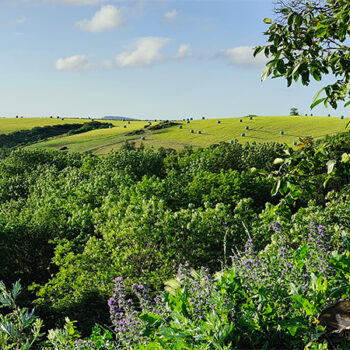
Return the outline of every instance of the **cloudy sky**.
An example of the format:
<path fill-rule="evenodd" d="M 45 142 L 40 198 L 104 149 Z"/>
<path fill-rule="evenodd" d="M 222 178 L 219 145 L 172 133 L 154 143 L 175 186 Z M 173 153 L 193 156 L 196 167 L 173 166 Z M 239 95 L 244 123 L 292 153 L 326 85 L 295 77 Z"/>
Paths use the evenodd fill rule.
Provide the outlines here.
<path fill-rule="evenodd" d="M 287 89 L 285 81 L 276 79 L 261 83 L 260 76 L 264 63 L 264 57 L 252 58 L 252 47 L 265 43 L 263 18 L 272 16 L 274 0 L 40 0 L 0 0 L 0 116 L 12 116 L 17 115 L 45 117 L 50 115 L 71 116 L 91 116 L 120 115 L 143 118 L 180 118 L 190 116 L 223 117 L 240 116 L 252 113 L 260 115 L 287 115 L 291 107 L 297 107 L 301 113 L 310 113 L 309 107 L 313 96 L 320 87 L 315 84 L 308 87 L 295 86 Z M 314 114 L 335 113 L 321 108 L 313 110 Z M 337 113 L 343 114 L 344 110 L 339 108 Z"/>

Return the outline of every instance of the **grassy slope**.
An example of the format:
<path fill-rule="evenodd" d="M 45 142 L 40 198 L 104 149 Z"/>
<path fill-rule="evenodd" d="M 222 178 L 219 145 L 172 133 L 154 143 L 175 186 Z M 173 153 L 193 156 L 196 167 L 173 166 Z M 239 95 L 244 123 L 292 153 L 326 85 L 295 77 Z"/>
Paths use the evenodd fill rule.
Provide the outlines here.
<path fill-rule="evenodd" d="M 273 141 L 290 144 L 298 140 L 298 137 L 312 136 L 316 139 L 327 135 L 345 131 L 345 127 L 348 121 L 330 117 L 289 117 L 256 117 L 251 120 L 248 118 L 242 118 L 242 123 L 239 122 L 239 118 L 229 119 L 221 119 L 221 124 L 217 124 L 218 119 L 212 120 L 205 120 L 193 121 L 189 124 L 184 123 L 182 131 L 175 128 L 161 134 L 153 136 L 157 140 L 162 139 L 168 142 L 182 142 L 180 143 L 196 146 L 205 146 L 222 141 L 227 141 L 237 139 L 241 142 L 260 142 Z M 195 134 L 189 133 L 190 128 L 194 130 Z M 196 134 L 197 130 L 201 130 L 201 135 Z M 280 131 L 284 131 L 284 135 L 280 135 Z M 241 137 L 241 133 L 245 133 L 245 137 Z M 244 130 L 247 125 L 250 130 Z"/>
<path fill-rule="evenodd" d="M 151 132 L 146 130 L 146 138 L 145 145 L 160 147 L 182 148 L 186 145 L 193 146 L 206 146 L 215 143 L 237 139 L 241 142 L 260 142 L 275 141 L 291 145 L 300 137 L 311 136 L 316 139 L 325 136 L 345 131 L 348 119 L 341 120 L 335 117 L 254 117 L 252 121 L 247 118 L 242 118 L 243 122 L 239 123 L 239 118 L 221 119 L 221 124 L 216 123 L 218 119 L 202 120 L 195 120 L 188 124 L 182 121 L 183 129 L 179 129 L 177 125 L 168 129 Z M 126 140 L 135 141 L 138 146 L 141 142 L 140 135 L 126 136 L 125 134 L 133 130 L 142 129 L 148 122 L 142 121 L 128 123 L 120 121 L 113 121 L 115 128 L 109 129 L 95 130 L 87 133 L 66 137 L 57 138 L 31 146 L 43 148 L 59 148 L 66 145 L 70 151 L 91 151 L 97 154 L 105 154 L 112 150 L 118 150 Z M 284 136 L 280 135 L 280 130 L 284 130 Z M 240 136 L 243 131 L 247 135 L 244 137 Z M 194 134 L 189 133 L 191 129 L 195 130 Z M 197 130 L 201 130 L 202 134 L 197 134 Z M 249 126 L 249 130 L 245 130 L 245 126 Z M 128 127 L 124 130 L 123 125 Z"/>
<path fill-rule="evenodd" d="M 29 129 L 36 127 L 41 127 L 54 125 L 58 125 L 78 123 L 83 123 L 88 122 L 88 120 L 76 119 L 63 119 L 65 120 L 54 118 L 13 118 L 0 118 L 0 134 L 5 134 L 20 130 Z"/>
<path fill-rule="evenodd" d="M 130 123 L 119 121 L 107 121 L 114 124 L 115 128 L 95 130 L 89 132 L 71 136 L 55 138 L 45 142 L 39 143 L 29 147 L 52 148 L 59 148 L 66 146 L 71 151 L 83 152 L 86 151 L 91 151 L 97 154 L 105 154 L 114 149 L 119 149 L 126 140 L 135 141 L 140 139 L 140 135 L 126 136 L 125 134 L 135 130 L 143 129 L 147 125 L 147 121 L 131 121 Z M 153 122 L 152 125 L 157 124 Z M 125 124 L 126 128 L 123 128 Z"/>

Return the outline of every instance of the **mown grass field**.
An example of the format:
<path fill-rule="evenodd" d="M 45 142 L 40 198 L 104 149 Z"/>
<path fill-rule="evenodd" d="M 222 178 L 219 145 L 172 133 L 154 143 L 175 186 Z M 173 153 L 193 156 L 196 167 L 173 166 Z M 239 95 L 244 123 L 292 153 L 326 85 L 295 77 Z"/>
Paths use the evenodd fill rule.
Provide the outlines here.
<path fill-rule="evenodd" d="M 175 126 L 165 129 L 152 131 L 145 129 L 145 134 L 128 136 L 127 133 L 144 128 L 146 121 L 131 121 L 130 123 L 121 121 L 111 121 L 115 128 L 96 130 L 77 135 L 56 138 L 29 146 L 38 148 L 53 149 L 58 149 L 65 146 L 71 151 L 84 152 L 88 151 L 101 155 L 106 154 L 112 150 L 118 150 L 125 141 L 135 142 L 138 146 L 142 142 L 147 146 L 181 149 L 185 146 L 202 147 L 221 142 L 228 142 L 236 139 L 240 142 L 263 142 L 274 141 L 291 145 L 301 137 L 311 136 L 316 139 L 326 136 L 346 131 L 345 127 L 349 120 L 348 117 L 342 120 L 338 117 L 282 116 L 278 117 L 254 117 L 251 121 L 248 117 L 220 119 L 220 125 L 217 119 L 193 120 L 188 124 L 183 121 L 177 122 L 183 127 Z M 62 121 L 58 119 L 14 119 L 10 120 L 0 119 L 0 131 L 20 129 L 59 123 L 84 121 L 82 120 L 66 119 Z M 146 137 L 145 141 L 140 141 L 142 136 Z M 9 125 L 1 125 L 4 120 Z M 195 131 L 190 134 L 190 130 Z M 197 134 L 200 129 L 201 134 Z M 244 138 L 241 133 L 245 133 Z M 284 135 L 279 134 L 283 131 Z"/>
<path fill-rule="evenodd" d="M 140 135 L 127 136 L 126 134 L 136 130 L 142 129 L 147 125 L 147 121 L 131 121 L 130 123 L 121 121 L 111 121 L 109 120 L 105 122 L 113 123 L 114 127 L 110 129 L 104 129 L 94 130 L 86 133 L 70 136 L 56 138 L 30 146 L 31 147 L 50 149 L 55 148 L 68 147 L 69 151 L 82 152 L 89 151 L 98 154 L 106 154 L 111 150 L 117 150 L 123 145 L 126 140 L 140 140 Z M 152 125 L 158 124 L 153 121 Z M 145 135 L 147 136 L 147 131 Z"/>
<path fill-rule="evenodd" d="M 5 134 L 21 130 L 31 129 L 35 127 L 40 127 L 65 124 L 82 123 L 80 124 L 90 121 L 87 119 L 66 119 L 62 120 L 61 118 L 0 118 L 0 134 Z"/>

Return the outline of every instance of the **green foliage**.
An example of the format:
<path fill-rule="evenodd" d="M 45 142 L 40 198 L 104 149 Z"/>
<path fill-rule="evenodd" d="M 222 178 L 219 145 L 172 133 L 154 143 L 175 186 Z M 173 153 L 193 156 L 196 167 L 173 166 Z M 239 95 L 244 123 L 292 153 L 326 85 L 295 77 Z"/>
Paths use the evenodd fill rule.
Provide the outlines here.
<path fill-rule="evenodd" d="M 114 125 L 110 123 L 95 121 L 97 120 L 92 120 L 92 121 L 88 123 L 84 123 L 81 127 L 77 129 L 73 129 L 69 131 L 67 135 L 72 135 L 79 134 L 90 131 L 94 130 L 110 128 L 114 127 Z"/>
<path fill-rule="evenodd" d="M 216 203 L 222 203 L 234 208 L 239 201 L 244 198 L 253 198 L 255 208 L 263 208 L 266 202 L 271 200 L 269 196 L 272 186 L 267 179 L 248 173 L 229 170 L 228 172 L 221 171 L 219 174 L 206 171 L 200 171 L 196 174 L 186 190 L 189 198 L 189 202 L 201 207 L 205 205 L 212 207 L 216 205 Z"/>
<path fill-rule="evenodd" d="M 180 268 L 177 281 L 168 281 L 166 291 L 162 295 L 162 300 L 154 310 L 134 316 L 144 321 L 141 333 L 147 337 L 149 341 L 142 340 L 139 348 L 183 349 L 200 348 L 236 349 L 273 348 L 293 349 L 300 348 L 327 349 L 324 327 L 319 324 L 318 316 L 325 306 L 348 295 L 350 284 L 347 278 L 350 261 L 350 254 L 348 250 L 347 235 L 342 242 L 330 244 L 328 234 L 324 226 L 315 224 L 310 225 L 309 236 L 296 243 L 291 235 L 276 223 L 274 227 L 276 231 L 267 247 L 258 253 L 253 250 L 252 241 L 248 241 L 245 251 L 233 257 L 233 266 L 218 273 L 213 280 L 204 269 L 197 272 Z"/>
<path fill-rule="evenodd" d="M 77 331 L 74 325 L 75 321 L 70 321 L 69 318 L 66 318 L 65 321 L 66 322 L 63 329 L 52 329 L 48 331 L 48 344 L 50 345 L 50 349 L 59 350 L 63 349 L 72 350 L 76 349 L 75 345 L 76 341 L 80 338 L 80 334 Z"/>
<path fill-rule="evenodd" d="M 161 121 L 161 122 L 157 124 L 152 126 L 148 125 L 147 125 L 144 127 L 149 129 L 147 130 L 159 130 L 168 128 L 174 126 L 178 125 L 180 124 L 176 122 L 166 121 Z"/>
<path fill-rule="evenodd" d="M 274 163 L 279 166 L 278 170 L 271 173 L 269 177 L 274 177 L 275 181 L 275 185 L 272 192 L 276 194 L 278 193 L 284 197 L 288 204 L 293 205 L 299 200 L 305 202 L 312 198 L 322 201 L 328 191 L 335 189 L 338 190 L 349 182 L 350 169 L 347 154 L 343 153 L 340 158 L 337 154 L 341 153 L 334 150 L 337 148 L 343 149 L 341 147 L 333 145 L 333 150 L 326 142 L 318 147 L 314 147 L 312 139 L 304 139 L 298 146 L 298 150 L 296 153 L 293 149 L 285 150 L 285 158 L 276 158 Z M 337 156 L 339 159 L 331 159 L 330 156 Z"/>
<path fill-rule="evenodd" d="M 233 252 L 242 251 L 247 237 L 253 237 L 257 250 L 264 250 L 274 234 L 271 224 L 278 221 L 296 245 L 307 240 L 307 227 L 314 221 L 325 226 L 332 237 L 332 244 L 338 245 L 342 236 L 350 227 L 347 217 L 350 205 L 348 196 L 349 166 L 347 134 L 329 139 L 326 144 L 315 145 L 311 142 L 300 143 L 297 151 L 278 144 L 221 144 L 205 149 L 192 150 L 188 149 L 178 153 L 172 150 L 153 150 L 126 145 L 121 151 L 102 158 L 90 155 L 79 155 L 67 153 L 17 150 L 0 161 L 0 255 L 6 258 L 0 260 L 0 278 L 11 284 L 20 278 L 25 288 L 21 298 L 28 303 L 36 297 L 37 312 L 45 322 L 47 328 L 63 327 L 65 317 L 79 322 L 75 325 L 83 337 L 87 336 L 96 323 L 109 324 L 106 300 L 113 290 L 113 279 L 122 275 L 128 287 L 139 281 L 149 283 L 152 293 L 162 288 L 163 282 L 173 277 L 179 264 L 187 262 L 196 269 L 205 265 L 213 272 L 229 266 Z M 273 181 L 277 184 L 273 192 L 278 192 L 277 196 L 271 197 Z M 327 164 L 330 158 L 337 162 Z"/>
<path fill-rule="evenodd" d="M 17 305 L 16 300 L 21 292 L 21 286 L 19 282 L 14 283 L 11 290 L 7 290 L 3 282 L 0 280 L 0 309 L 4 309 L 8 312 L 1 312 L 0 317 L 0 342 L 2 350 L 19 349 L 24 350 L 31 349 L 33 345 L 42 335 L 40 332 L 42 325 L 42 320 L 38 319 L 34 314 L 34 308 L 31 312 L 26 308 L 22 308 Z"/>
<path fill-rule="evenodd" d="M 222 170 L 249 170 L 253 167 L 259 169 L 265 169 L 269 172 L 273 167 L 273 162 L 275 158 L 281 156 L 286 146 L 276 143 L 264 143 L 258 144 L 254 143 L 242 145 L 236 141 L 232 144 L 222 143 L 203 149 L 198 149 L 194 150 L 190 149 L 175 153 L 171 153 L 164 161 L 167 168 L 172 169 L 180 170 L 183 176 L 192 175 L 200 171 L 209 171 L 216 174 Z"/>
<path fill-rule="evenodd" d="M 162 156 L 158 153 L 149 148 L 145 149 L 144 148 L 134 149 L 123 149 L 120 151 L 115 153 L 111 153 L 106 157 L 106 161 L 111 168 L 113 166 L 116 171 L 121 171 L 136 180 L 140 180 L 144 175 L 152 176 L 153 175 L 159 176 L 163 176 L 164 172 L 163 160 Z"/>
<path fill-rule="evenodd" d="M 113 198 L 108 198 L 102 207 L 103 211 L 96 215 L 96 224 L 99 228 L 97 235 L 101 238 L 91 237 L 86 243 L 82 252 L 74 253 L 74 246 L 67 241 L 57 245 L 53 261 L 59 269 L 55 276 L 40 290 L 38 302 L 42 303 L 51 300 L 56 308 L 67 308 L 75 303 L 80 303 L 86 293 L 96 290 L 103 296 L 111 294 L 113 278 L 121 274 L 127 281 L 129 285 L 138 280 L 147 281 L 152 288 L 159 288 L 163 280 L 171 276 L 175 268 L 180 262 L 186 260 L 196 267 L 205 264 L 214 269 L 220 268 L 224 253 L 224 239 L 226 235 L 228 255 L 234 246 L 242 241 L 242 236 L 236 236 L 231 226 L 233 219 L 226 208 L 222 205 L 202 210 L 185 209 L 175 212 L 171 212 L 164 207 L 164 202 L 153 197 L 147 201 L 134 196 L 114 203 Z"/>
<path fill-rule="evenodd" d="M 257 47 L 254 54 L 255 55 L 264 50 L 264 55 L 270 59 L 262 74 L 262 81 L 269 76 L 286 78 L 288 86 L 300 79 L 303 85 L 309 85 L 311 78 L 319 82 L 324 75 L 332 75 L 335 79 L 334 83 L 327 85 L 315 95 L 311 108 L 323 102 L 326 107 L 329 103 L 335 109 L 339 101 L 345 101 L 349 99 L 350 86 L 349 67 L 349 48 L 346 42 L 350 33 L 349 21 L 350 3 L 345 0 L 328 0 L 323 2 L 316 1 L 294 2 L 281 2 L 281 6 L 277 9 L 281 17 L 275 21 L 268 19 L 263 20 L 270 26 L 265 34 L 268 38 L 268 45 Z M 326 97 L 320 97 L 323 92 Z M 345 106 L 350 103 L 346 101 Z"/>

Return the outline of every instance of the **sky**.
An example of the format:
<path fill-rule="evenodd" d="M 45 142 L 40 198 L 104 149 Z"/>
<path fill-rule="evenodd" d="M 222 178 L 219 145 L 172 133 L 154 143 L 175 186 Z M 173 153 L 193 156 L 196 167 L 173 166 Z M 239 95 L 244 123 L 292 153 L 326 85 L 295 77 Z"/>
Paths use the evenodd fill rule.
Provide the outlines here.
<path fill-rule="evenodd" d="M 38 0 L 0 0 L 0 116 L 46 117 L 52 115 L 66 117 L 82 117 L 123 116 L 144 119 L 176 119 L 188 117 L 237 117 L 249 114 L 264 115 L 288 115 L 291 107 L 295 107 L 303 114 L 326 115 L 330 113 L 334 115 L 346 114 L 347 110 L 340 107 L 336 111 L 319 106 L 310 112 L 311 99 L 327 80 L 305 87 L 298 85 L 288 88 L 284 79 L 270 79 L 261 83 L 261 72 L 266 61 L 262 56 L 252 58 L 252 47 L 266 43 L 263 33 L 268 27 L 263 22 L 264 17 L 273 17 L 273 0 Z"/>

